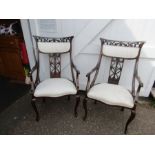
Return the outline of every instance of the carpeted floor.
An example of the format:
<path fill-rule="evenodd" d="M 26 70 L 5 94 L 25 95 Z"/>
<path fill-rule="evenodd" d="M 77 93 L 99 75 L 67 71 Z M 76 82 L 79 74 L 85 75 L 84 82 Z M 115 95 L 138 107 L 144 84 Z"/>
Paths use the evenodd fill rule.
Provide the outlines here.
<path fill-rule="evenodd" d="M 23 83 L 12 82 L 12 81 L 6 78 L 0 76 L 0 113 L 8 107 L 15 101 L 19 98 L 26 94 L 27 94 L 30 89 L 30 86 Z"/>
<path fill-rule="evenodd" d="M 46 103 L 42 103 L 42 100 L 38 101 L 38 106 L 41 116 L 41 120 L 38 122 L 35 121 L 35 114 L 31 106 L 30 102 L 30 98 L 29 93 L 18 100 L 4 111 L 0 115 L 0 134 L 32 134 L 64 134 L 71 135 L 76 134 L 81 135 L 86 134 L 99 135 L 103 135 L 123 134 L 125 123 L 129 116 L 129 111 L 125 110 L 124 112 L 120 111 L 120 108 L 106 106 L 106 105 L 98 103 L 95 105 L 91 100 L 88 104 L 88 118 L 86 122 L 82 121 L 83 111 L 82 104 L 80 105 L 79 109 L 79 114 L 77 118 L 73 117 L 73 112 L 75 101 L 73 96 L 69 102 L 66 97 L 51 99 L 47 99 Z M 133 122 L 129 125 L 128 134 L 155 134 L 155 108 L 149 104 L 150 101 L 142 101 L 142 104 L 138 104 L 137 109 L 137 113 L 136 117 Z"/>

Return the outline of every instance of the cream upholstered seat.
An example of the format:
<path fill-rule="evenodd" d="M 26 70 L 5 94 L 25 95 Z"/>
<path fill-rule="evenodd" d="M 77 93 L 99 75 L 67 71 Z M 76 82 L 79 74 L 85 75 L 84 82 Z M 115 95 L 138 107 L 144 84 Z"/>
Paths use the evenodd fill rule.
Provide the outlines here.
<path fill-rule="evenodd" d="M 73 82 L 70 81 L 66 79 L 62 78 L 49 78 L 51 79 L 47 79 L 41 82 L 36 88 L 34 94 L 35 97 L 58 97 L 66 95 L 76 94 L 77 92 L 77 90 L 73 83 Z"/>
<path fill-rule="evenodd" d="M 131 94 L 128 90 L 123 87 L 119 85 L 104 83 L 100 84 L 98 84 L 92 87 L 89 91 L 87 95 L 88 97 L 105 103 L 109 105 L 112 105 L 125 107 L 132 108 L 134 105 L 133 98 Z"/>

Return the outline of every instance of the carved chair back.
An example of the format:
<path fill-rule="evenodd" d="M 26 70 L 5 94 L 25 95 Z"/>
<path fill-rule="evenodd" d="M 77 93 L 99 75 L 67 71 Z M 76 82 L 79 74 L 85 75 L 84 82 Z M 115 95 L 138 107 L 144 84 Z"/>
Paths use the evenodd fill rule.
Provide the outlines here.
<path fill-rule="evenodd" d="M 73 67 L 74 67 L 72 59 L 72 41 L 74 37 L 73 36 L 61 38 L 54 38 L 46 37 L 34 36 L 34 37 L 36 44 L 37 56 L 36 60 L 37 68 L 37 75 L 36 80 L 38 84 L 40 81 L 39 73 L 40 71 L 40 53 L 44 54 L 48 54 L 49 56 L 50 73 L 50 77 L 53 78 L 60 78 L 61 76 L 61 55 L 64 54 L 69 53 L 70 57 L 70 61 L 72 77 L 74 83 L 75 85 L 75 78 L 73 72 Z"/>
<path fill-rule="evenodd" d="M 98 70 L 100 67 L 102 56 L 103 56 L 111 58 L 111 60 L 109 72 L 108 83 L 113 84 L 119 84 L 119 82 L 121 75 L 125 59 L 126 60 L 135 60 L 134 68 L 134 72 L 132 80 L 132 94 L 134 97 L 135 93 L 135 75 L 137 74 L 138 66 L 138 62 L 141 50 L 144 43 L 145 42 L 140 41 L 136 42 L 122 41 L 109 40 L 101 38 L 101 49 L 98 64 Z M 95 79 L 93 85 L 95 82 L 96 78 Z M 97 72 L 96 76 L 97 76 L 98 72 Z"/>

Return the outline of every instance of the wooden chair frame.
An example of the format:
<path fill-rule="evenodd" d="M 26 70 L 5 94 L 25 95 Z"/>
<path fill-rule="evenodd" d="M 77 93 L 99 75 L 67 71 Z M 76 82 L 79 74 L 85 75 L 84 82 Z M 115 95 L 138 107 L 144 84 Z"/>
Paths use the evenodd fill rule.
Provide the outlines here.
<path fill-rule="evenodd" d="M 53 59 L 51 63 L 49 64 L 53 66 L 51 73 L 51 78 L 53 77 L 60 78 L 61 76 L 61 59 L 60 55 L 63 54 L 70 53 L 70 61 L 72 80 L 74 81 L 72 81 L 75 86 L 77 90 L 77 94 L 73 95 L 74 96 L 76 97 L 76 102 L 74 110 L 74 114 L 76 118 L 77 116 L 77 109 L 80 102 L 79 89 L 79 79 L 80 71 L 78 70 L 73 62 L 72 55 L 72 41 L 74 37 L 74 36 L 59 38 L 42 37 L 38 36 L 33 36 L 35 40 L 36 45 L 37 57 L 37 59 L 35 55 L 35 58 L 36 62 L 34 66 L 29 73 L 29 74 L 31 81 L 31 103 L 34 110 L 36 114 L 36 121 L 39 121 L 40 117 L 37 107 L 35 103 L 37 98 L 42 98 L 44 103 L 46 97 L 35 97 L 34 94 L 35 89 L 40 82 L 41 82 L 40 79 L 39 75 L 40 69 L 39 54 L 43 52 L 41 52 L 38 47 L 38 42 L 70 42 L 70 48 L 67 52 L 61 53 L 52 53 L 54 54 L 48 53 L 42 53 L 44 54 L 49 54 L 49 59 L 51 58 Z M 36 77 L 37 78 L 33 79 L 33 74 L 35 70 L 36 72 Z M 70 99 L 70 95 L 66 95 L 68 96 L 68 100 Z"/>
<path fill-rule="evenodd" d="M 88 73 L 87 72 L 86 78 L 87 76 L 87 81 L 86 92 L 85 97 L 83 101 L 83 106 L 85 113 L 83 119 L 84 120 L 86 120 L 87 116 L 87 99 L 88 101 L 87 93 L 89 92 L 90 88 L 92 88 L 95 84 L 96 79 L 99 71 L 102 58 L 102 56 L 110 57 L 108 56 L 107 56 L 102 53 L 104 44 L 105 45 L 117 46 L 126 47 L 137 47 L 139 48 L 139 52 L 137 56 L 138 57 L 132 58 L 123 58 L 109 57 L 113 60 L 111 60 L 111 65 L 110 69 L 111 71 L 112 65 L 112 61 L 114 61 L 117 63 L 122 63 L 122 67 L 119 72 L 120 72 L 120 76 L 117 79 L 113 78 L 110 77 L 110 74 L 109 74 L 108 83 L 114 84 L 118 84 L 120 79 L 121 73 L 123 66 L 124 60 L 126 59 L 131 60 L 135 59 L 134 72 L 132 82 L 132 91 L 131 93 L 133 97 L 134 101 L 134 107 L 130 109 L 130 108 L 125 107 L 117 106 L 120 107 L 123 112 L 124 108 L 126 108 L 131 110 L 131 114 L 129 118 L 126 123 L 124 132 L 126 135 L 128 126 L 135 117 L 136 113 L 136 102 L 138 102 L 139 93 L 141 88 L 142 86 L 143 88 L 143 84 L 139 76 L 138 75 L 138 63 L 141 49 L 145 42 L 131 42 L 121 41 L 109 40 L 101 38 L 101 48 L 98 61 L 95 67 Z M 135 80 L 137 80 L 139 84 L 136 93 L 135 90 Z M 94 73 L 95 71 L 94 77 L 90 81 L 91 74 Z M 95 102 L 96 104 L 96 99 Z M 114 77 L 116 76 L 112 76 Z M 102 101 L 101 103 L 103 103 Z M 117 71 L 117 68 L 116 69 Z"/>

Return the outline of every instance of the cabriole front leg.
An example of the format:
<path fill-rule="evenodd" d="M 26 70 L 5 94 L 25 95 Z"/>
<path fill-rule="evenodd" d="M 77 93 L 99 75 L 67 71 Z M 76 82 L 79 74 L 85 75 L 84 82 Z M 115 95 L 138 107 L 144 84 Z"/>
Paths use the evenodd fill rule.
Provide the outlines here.
<path fill-rule="evenodd" d="M 128 126 L 133 120 L 135 118 L 136 114 L 136 107 L 135 105 L 133 109 L 131 109 L 131 114 L 129 118 L 126 123 L 125 127 L 124 134 L 127 134 Z"/>
<path fill-rule="evenodd" d="M 85 113 L 83 119 L 85 121 L 87 117 L 87 98 L 85 97 L 83 101 L 83 106 Z"/>
<path fill-rule="evenodd" d="M 45 104 L 46 101 L 46 98 L 44 97 L 43 96 L 42 100 Z"/>
<path fill-rule="evenodd" d="M 80 101 L 80 96 L 78 95 L 76 95 L 76 103 L 74 109 L 74 116 L 77 117 L 78 115 L 78 113 L 77 112 Z"/>
<path fill-rule="evenodd" d="M 68 101 L 70 101 L 70 95 L 67 96 Z"/>
<path fill-rule="evenodd" d="M 97 104 L 97 100 L 94 100 L 94 104 Z"/>
<path fill-rule="evenodd" d="M 32 96 L 31 103 L 33 108 L 36 114 L 36 121 L 39 121 L 40 119 L 39 113 L 37 108 L 35 104 L 36 99 L 33 97 Z"/>
<path fill-rule="evenodd" d="M 121 107 L 121 111 L 124 111 L 124 107 Z"/>

